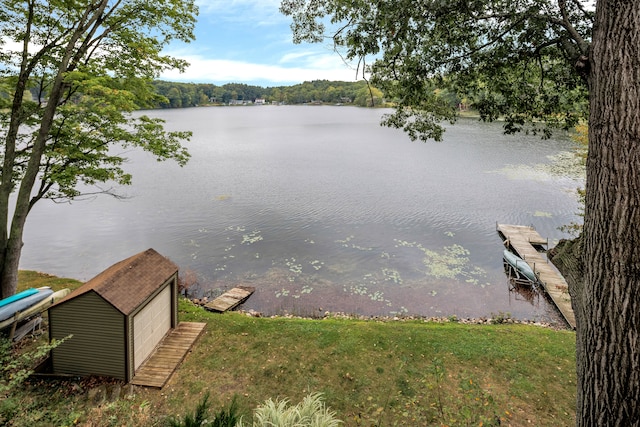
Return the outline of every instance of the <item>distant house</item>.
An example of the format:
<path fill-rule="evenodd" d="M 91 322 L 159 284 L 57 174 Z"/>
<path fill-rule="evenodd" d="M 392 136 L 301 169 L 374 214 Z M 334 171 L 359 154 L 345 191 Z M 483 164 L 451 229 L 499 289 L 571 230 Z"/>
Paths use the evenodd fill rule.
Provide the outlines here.
<path fill-rule="evenodd" d="M 265 99 L 261 98 L 256 98 L 254 102 L 255 105 L 265 105 Z"/>
<path fill-rule="evenodd" d="M 70 335 L 74 335 L 52 351 L 51 358 L 53 372 L 59 374 L 111 376 L 129 382 L 139 367 L 150 355 L 169 331 L 177 325 L 178 266 L 151 248 L 113 265 L 49 308 L 49 335 L 51 339 L 60 339 Z"/>

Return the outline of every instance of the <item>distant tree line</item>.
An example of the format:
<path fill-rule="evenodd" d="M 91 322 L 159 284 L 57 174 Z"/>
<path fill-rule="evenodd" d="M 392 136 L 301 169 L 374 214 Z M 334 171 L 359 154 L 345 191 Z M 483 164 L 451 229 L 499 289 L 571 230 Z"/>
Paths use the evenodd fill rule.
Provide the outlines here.
<path fill-rule="evenodd" d="M 253 102 L 257 99 L 262 99 L 267 103 L 297 104 L 312 103 L 351 104 L 362 106 L 380 106 L 384 104 L 384 98 L 381 91 L 373 87 L 369 87 L 365 81 L 351 82 L 317 80 L 292 86 L 266 87 L 254 86 L 245 84 L 231 83 L 219 86 L 211 84 L 182 83 L 162 81 L 154 81 L 153 85 L 158 93 L 167 99 L 156 104 L 157 108 L 182 108 L 203 105 L 225 105 L 239 101 Z"/>

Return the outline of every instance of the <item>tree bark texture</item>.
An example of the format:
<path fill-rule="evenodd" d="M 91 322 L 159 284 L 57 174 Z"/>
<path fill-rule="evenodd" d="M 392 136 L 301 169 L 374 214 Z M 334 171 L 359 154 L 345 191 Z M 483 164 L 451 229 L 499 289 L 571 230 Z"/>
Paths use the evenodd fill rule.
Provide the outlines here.
<path fill-rule="evenodd" d="M 590 111 L 584 237 L 584 257 L 585 279 L 572 288 L 577 321 L 577 426 L 640 426 L 640 420 L 640 0 L 599 0 L 596 7 L 596 20 L 590 57 Z"/>

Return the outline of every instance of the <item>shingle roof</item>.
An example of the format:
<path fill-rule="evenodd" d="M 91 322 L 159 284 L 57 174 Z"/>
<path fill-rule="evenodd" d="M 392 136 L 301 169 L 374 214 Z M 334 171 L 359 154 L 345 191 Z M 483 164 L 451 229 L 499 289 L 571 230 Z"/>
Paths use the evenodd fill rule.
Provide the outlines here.
<path fill-rule="evenodd" d="M 171 261 L 151 248 L 117 263 L 108 268 L 75 290 L 66 297 L 53 306 L 58 305 L 91 291 L 95 292 L 126 316 L 130 314 L 155 291 L 163 285 L 172 275 L 178 271 L 178 267 Z"/>

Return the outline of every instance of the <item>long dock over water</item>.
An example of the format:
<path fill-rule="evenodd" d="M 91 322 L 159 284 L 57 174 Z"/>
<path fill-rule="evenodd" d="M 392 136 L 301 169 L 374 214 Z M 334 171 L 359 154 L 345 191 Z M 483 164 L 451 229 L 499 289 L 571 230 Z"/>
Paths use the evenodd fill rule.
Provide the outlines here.
<path fill-rule="evenodd" d="M 497 230 L 510 250 L 514 252 L 528 264 L 533 270 L 542 286 L 569 325 L 574 329 L 576 326 L 575 315 L 572 308 L 570 296 L 568 292 L 568 285 L 563 277 L 548 259 L 545 254 L 538 251 L 537 247 L 548 245 L 548 240 L 543 238 L 533 227 L 515 225 L 497 224 Z"/>

